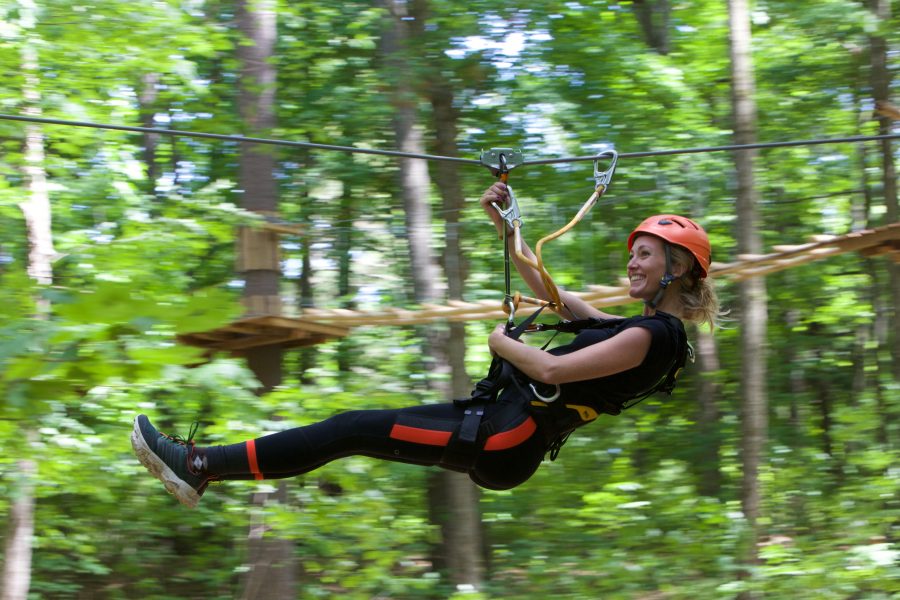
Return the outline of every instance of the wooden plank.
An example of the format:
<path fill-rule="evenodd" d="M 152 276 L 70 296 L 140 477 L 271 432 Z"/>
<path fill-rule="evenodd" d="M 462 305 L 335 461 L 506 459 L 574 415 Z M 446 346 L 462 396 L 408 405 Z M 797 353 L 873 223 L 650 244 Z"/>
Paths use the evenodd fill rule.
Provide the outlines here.
<path fill-rule="evenodd" d="M 897 239 L 893 241 L 861 249 L 860 252 L 862 255 L 867 257 L 880 256 L 896 253 L 900 253 L 900 244 L 897 243 Z"/>
<path fill-rule="evenodd" d="M 812 243 L 807 244 L 795 245 L 776 245 L 771 248 L 778 253 L 796 252 L 805 250 L 811 248 L 816 245 Z"/>
<path fill-rule="evenodd" d="M 312 335 L 301 340 L 296 340 L 282 344 L 282 349 L 289 349 L 301 347 L 306 347 L 323 343 L 335 339 L 327 336 L 317 335 Z"/>
<path fill-rule="evenodd" d="M 245 320 L 241 320 L 223 326 L 220 330 L 234 334 L 249 335 L 258 335 L 262 333 L 259 327 L 254 323 L 249 322 Z"/>
<path fill-rule="evenodd" d="M 229 336 L 221 330 L 213 330 L 205 332 L 194 332 L 186 334 L 180 334 L 178 338 L 188 338 L 195 339 L 199 342 L 211 343 L 228 339 Z"/>
<path fill-rule="evenodd" d="M 298 318 L 283 317 L 277 316 L 260 316 L 244 320 L 240 323 L 252 323 L 258 326 L 272 327 L 281 330 L 296 330 L 308 332 L 317 333 L 339 337 L 345 336 L 348 332 L 347 328 Z"/>
<path fill-rule="evenodd" d="M 768 259 L 776 255 L 773 254 L 752 254 L 746 253 L 744 254 L 738 254 L 737 257 L 738 261 L 745 262 L 750 262 L 763 260 Z"/>
<path fill-rule="evenodd" d="M 587 289 L 590 293 L 605 294 L 620 294 L 623 290 L 623 286 L 601 285 L 593 284 L 595 285 L 589 285 Z"/>

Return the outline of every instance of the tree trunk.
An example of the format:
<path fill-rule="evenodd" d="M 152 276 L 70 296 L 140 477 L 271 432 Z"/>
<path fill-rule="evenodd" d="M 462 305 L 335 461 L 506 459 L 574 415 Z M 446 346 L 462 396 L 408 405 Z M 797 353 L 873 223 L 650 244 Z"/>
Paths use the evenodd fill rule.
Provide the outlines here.
<path fill-rule="evenodd" d="M 636 17 L 641 27 L 646 43 L 660 54 L 666 56 L 669 52 L 669 31 L 671 8 L 668 0 L 634 0 L 633 4 Z"/>
<path fill-rule="evenodd" d="M 239 107 L 247 134 L 255 136 L 267 135 L 275 125 L 275 93 L 276 69 L 271 63 L 276 35 L 276 13 L 274 0 L 239 0 L 237 7 L 238 28 L 244 39 L 236 50 L 240 66 L 239 93 Z M 260 510 L 252 518 L 248 541 L 249 569 L 244 578 L 241 597 L 246 600 L 261 598 L 296 598 L 296 564 L 293 543 L 266 534 L 269 528 Z M 281 306 L 279 290 L 280 270 L 278 237 L 274 232 L 243 227 L 239 232 L 238 270 L 245 276 L 244 302 L 248 315 L 281 315 Z M 277 216 L 278 194 L 275 178 L 276 160 L 272 149 L 258 145 L 242 144 L 239 167 L 239 184 L 243 192 L 241 204 L 243 208 L 265 215 Z M 248 350 L 247 357 L 248 365 L 261 383 L 260 393 L 266 393 L 282 382 L 282 349 L 277 345 Z M 281 481 L 275 494 L 259 493 L 253 494 L 253 505 L 258 506 L 286 500 L 286 483 Z"/>
<path fill-rule="evenodd" d="M 751 563 L 757 561 L 758 522 L 761 496 L 759 470 L 764 455 L 767 433 L 766 347 L 767 305 L 765 280 L 760 276 L 743 281 L 740 285 L 742 422 L 742 506 L 750 527 L 750 537 L 745 557 Z M 751 52 L 751 36 L 749 10 L 747 0 L 729 0 L 729 16 L 734 128 L 734 140 L 736 144 L 749 144 L 755 141 L 756 122 L 755 85 Z M 737 178 L 737 232 L 739 253 L 760 254 L 763 247 L 758 232 L 757 204 L 753 170 L 755 151 L 743 150 L 734 153 Z"/>
<path fill-rule="evenodd" d="M 158 91 L 157 86 L 160 78 L 158 73 L 146 73 L 141 78 L 138 98 L 141 127 L 152 128 L 155 124 L 154 117 L 156 113 L 156 101 L 158 97 Z M 159 175 L 156 157 L 160 134 L 156 133 L 144 133 L 142 137 L 143 147 L 143 157 L 147 172 L 147 194 L 156 195 L 156 183 Z"/>
<path fill-rule="evenodd" d="M 352 298 L 354 291 L 351 286 L 352 261 L 350 252 L 353 247 L 354 240 L 353 235 L 353 196 L 351 187 L 345 183 L 341 198 L 338 216 L 339 226 L 335 245 L 338 258 L 338 291 L 341 307 L 350 310 L 355 309 L 355 303 Z M 352 358 L 355 343 L 350 336 L 341 338 L 338 342 L 337 354 L 336 358 L 339 372 L 348 372 L 353 363 Z"/>
<path fill-rule="evenodd" d="M 311 235 L 302 241 L 301 250 L 301 272 L 297 287 L 299 298 L 298 304 L 301 311 L 315 306 L 315 300 L 313 288 L 312 245 Z M 318 350 L 314 344 L 313 346 L 299 348 L 297 352 L 297 374 L 301 385 L 309 385 L 314 383 L 314 378 L 311 374 L 317 363 Z M 310 218 L 309 186 L 306 185 L 300 199 L 301 204 L 300 221 L 307 231 L 311 231 Z M 308 149 L 302 149 L 300 164 L 308 172 L 313 166 L 313 161 Z"/>
<path fill-rule="evenodd" d="M 34 483 L 37 467 L 36 461 L 29 459 L 20 459 L 15 466 L 16 471 L 11 478 L 12 497 L 9 502 L 7 528 L 4 549 L 4 565 L 2 585 L 2 600 L 26 600 L 30 586 L 32 554 L 32 540 L 34 529 L 34 512 L 35 508 Z M 24 432 L 31 438 L 36 437 L 33 430 Z"/>
<path fill-rule="evenodd" d="M 52 235 L 52 215 L 45 170 L 44 138 L 38 125 L 26 125 L 24 174 L 28 189 L 28 198 L 19 205 L 25 220 L 29 249 L 27 272 L 38 284 L 51 285 L 53 276 L 52 263 L 55 256 Z M 23 458 L 16 461 L 6 534 L 5 538 L 2 600 L 26 600 L 30 588 L 35 509 L 34 482 L 37 471 L 37 462 L 31 458 Z M 35 44 L 27 37 L 22 47 L 22 65 L 25 83 L 23 92 L 24 104 L 23 111 L 26 115 L 40 117 L 39 60 Z M 30 446 L 37 442 L 37 431 L 23 424 L 21 436 Z M 30 3 L 23 3 L 22 22 L 33 22 L 35 7 Z M 46 318 L 49 307 L 45 301 L 38 299 L 36 319 Z"/>
<path fill-rule="evenodd" d="M 811 383 L 815 393 L 813 404 L 819 408 L 821 435 L 821 446 L 823 454 L 829 457 L 832 480 L 826 483 L 826 487 L 833 490 L 839 488 L 841 483 L 840 478 L 843 469 L 834 456 L 833 411 L 831 394 L 832 386 L 826 374 L 818 373 Z M 821 352 L 817 350 L 816 355 L 818 364 L 821 364 Z"/>
<path fill-rule="evenodd" d="M 700 327 L 697 334 L 696 350 L 699 367 L 701 373 L 698 397 L 698 414 L 697 421 L 700 437 L 702 441 L 704 458 L 700 463 L 700 472 L 699 490 L 702 495 L 718 498 L 721 488 L 719 420 L 720 416 L 717 402 L 720 388 L 717 378 L 720 367 L 717 344 L 714 334 Z"/>
<path fill-rule="evenodd" d="M 873 378 L 876 403 L 879 417 L 877 433 L 877 440 L 884 445 L 891 443 L 890 433 L 893 429 L 894 415 L 892 402 L 888 402 L 886 397 L 891 395 L 882 381 L 886 374 L 891 371 L 890 357 L 885 355 L 884 348 L 888 347 L 889 343 L 890 315 L 891 307 L 887 306 L 887 297 L 883 292 L 886 278 L 876 267 L 877 263 L 876 259 L 869 258 L 863 263 L 867 268 L 867 272 L 871 274 L 872 285 L 870 293 L 870 298 L 875 314 L 872 325 L 872 336 L 874 340 L 873 361 L 877 368 Z"/>
<path fill-rule="evenodd" d="M 438 518 L 442 533 L 442 543 L 436 563 L 445 565 L 454 584 L 480 587 L 483 579 L 482 550 L 476 488 L 464 474 L 438 471 L 429 483 L 428 490 L 432 515 Z M 397 147 L 401 152 L 425 153 L 422 130 L 418 122 L 416 92 L 410 86 L 410 43 L 422 33 L 426 5 L 424 1 L 415 2 L 411 10 L 407 3 L 399 0 L 382 0 L 383 6 L 389 11 L 390 19 L 382 39 L 382 50 L 392 86 L 392 102 L 394 106 L 394 127 Z M 431 245 L 431 209 L 428 201 L 430 182 L 426 162 L 413 159 L 400 159 L 400 176 L 415 301 L 420 303 L 436 301 L 441 296 L 438 284 L 439 270 Z M 451 358 L 458 363 L 452 386 L 444 386 L 443 393 L 448 399 L 453 397 L 453 386 L 460 386 L 463 350 L 459 331 L 451 344 L 446 332 L 432 327 L 426 332 L 423 353 L 429 373 L 448 373 Z M 453 284 L 461 290 L 461 283 L 455 280 Z M 457 250 L 451 260 L 459 260 Z M 447 354 L 448 349 L 454 353 L 452 357 Z"/>
<path fill-rule="evenodd" d="M 446 497 L 452 499 L 447 515 L 450 520 L 444 523 L 445 554 L 454 583 L 482 587 L 485 577 L 484 536 L 479 503 L 480 491 L 472 481 L 455 473 L 444 472 L 439 475 L 444 483 L 442 487 Z M 436 166 L 436 179 L 443 201 L 442 205 L 445 223 L 445 240 L 443 256 L 444 271 L 447 278 L 448 296 L 450 300 L 462 300 L 466 271 L 466 267 L 461 246 L 461 227 L 460 218 L 465 200 L 457 164 L 441 161 Z M 457 113 L 453 106 L 453 91 L 445 78 L 430 82 L 429 90 L 437 142 L 435 150 L 439 156 L 457 156 Z M 464 323 L 451 323 L 447 347 L 447 356 L 451 370 L 451 398 L 467 397 L 473 385 L 465 369 L 466 340 Z"/>
<path fill-rule="evenodd" d="M 299 304 L 301 309 L 311 308 L 315 305 L 313 293 L 312 278 L 313 274 L 312 265 L 312 258 L 311 241 L 309 237 L 302 243 L 301 252 L 301 275 L 298 282 Z M 315 345 L 298 348 L 297 373 L 301 385 L 309 385 L 314 383 L 315 379 L 311 373 L 315 369 L 317 362 L 318 350 Z M 303 223 L 309 223 L 304 217 Z"/>
<path fill-rule="evenodd" d="M 869 37 L 871 66 L 870 75 L 873 99 L 877 108 L 889 102 L 891 87 L 891 73 L 888 61 L 888 41 L 881 33 Z M 891 139 L 880 140 L 880 153 L 882 172 L 882 181 L 887 223 L 898 223 L 898 205 L 897 178 Z M 890 292 L 894 309 L 891 323 L 890 352 L 894 381 L 900 379 L 900 307 L 900 266 L 889 259 L 886 263 L 889 276 Z M 891 0 L 868 0 L 869 7 L 882 29 L 889 27 L 891 16 Z M 878 134 L 885 135 L 892 133 L 892 120 L 887 116 L 879 114 L 878 121 Z"/>
<path fill-rule="evenodd" d="M 788 387 L 790 399 L 789 414 L 789 425 L 793 431 L 799 434 L 801 425 L 800 408 L 800 401 L 806 397 L 807 386 L 805 380 L 805 374 L 801 357 L 797 351 L 796 344 L 791 343 L 786 345 L 785 351 L 785 363 L 790 365 Z M 800 318 L 800 310 L 790 309 L 785 312 L 785 322 L 789 331 L 793 331 Z"/>
<path fill-rule="evenodd" d="M 891 357 L 883 350 L 890 347 L 887 337 L 890 307 L 884 306 L 880 273 L 884 259 L 867 257 L 862 259 L 863 272 L 869 274 L 870 283 L 867 287 L 867 295 L 875 315 L 870 323 L 861 323 L 857 330 L 858 345 L 862 345 L 860 361 L 854 381 L 854 392 L 861 394 L 871 385 L 874 393 L 879 416 L 876 437 L 879 444 L 888 444 L 893 419 L 892 412 L 885 400 L 885 390 L 881 382 L 882 374 L 892 372 Z M 859 143 L 857 147 L 856 161 L 861 193 L 851 206 L 852 230 L 856 230 L 876 226 L 870 218 L 874 195 L 868 176 L 869 155 L 867 143 Z M 863 102 L 860 92 L 864 89 L 860 74 L 865 71 L 861 56 L 855 70 L 854 88 L 854 106 L 858 115 L 856 135 L 862 135 L 862 125 L 869 114 L 864 115 Z M 874 340 L 873 349 L 867 349 L 869 340 Z M 874 372 L 867 372 L 869 364 L 875 367 Z"/>

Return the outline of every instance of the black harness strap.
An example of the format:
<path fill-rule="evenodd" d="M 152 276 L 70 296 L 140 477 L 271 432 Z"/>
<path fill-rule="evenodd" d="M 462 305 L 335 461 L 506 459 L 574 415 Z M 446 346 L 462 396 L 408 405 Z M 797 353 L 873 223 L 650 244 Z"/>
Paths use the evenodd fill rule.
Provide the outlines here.
<path fill-rule="evenodd" d="M 482 448 L 485 439 L 492 434 L 490 423 L 482 423 L 485 405 L 496 401 L 498 393 L 515 379 L 516 369 L 507 361 L 499 357 L 494 357 L 486 377 L 478 382 L 468 398 L 453 400 L 456 406 L 464 409 L 464 415 L 461 425 L 451 438 L 442 456 L 441 464 L 458 469 L 467 470 L 472 466 Z M 507 336 L 517 340 L 547 306 L 543 305 L 516 327 L 507 331 Z"/>
<path fill-rule="evenodd" d="M 484 404 L 477 404 L 465 409 L 463 421 L 460 426 L 450 439 L 442 454 L 440 463 L 444 466 L 467 472 L 473 465 L 481 449 L 481 444 L 478 443 L 484 409 Z"/>
<path fill-rule="evenodd" d="M 675 317 L 664 313 L 658 313 L 659 316 L 664 316 L 676 335 L 676 355 L 671 368 L 652 388 L 620 404 L 607 401 L 600 401 L 600 410 L 605 413 L 613 415 L 618 415 L 624 410 L 633 406 L 650 396 L 658 392 L 663 392 L 671 396 L 678 376 L 685 366 L 688 358 L 693 359 L 693 351 L 686 337 L 682 332 L 681 327 L 674 323 Z M 617 319 L 607 320 L 592 318 L 550 324 L 539 324 L 532 326 L 529 330 L 536 331 L 554 330 L 560 332 L 577 334 L 586 329 L 597 329 L 617 326 Z"/>
<path fill-rule="evenodd" d="M 612 401 L 599 398 L 590 401 L 590 406 L 559 402 L 543 402 L 529 384 L 540 386 L 539 382 L 532 381 L 507 361 L 499 357 L 493 359 L 487 376 L 476 384 L 469 398 L 453 400 L 455 405 L 464 409 L 464 420 L 451 438 L 441 459 L 441 464 L 464 471 L 470 469 L 481 450 L 486 439 L 496 431 L 491 422 L 483 422 L 484 406 L 497 400 L 499 392 L 510 385 L 516 385 L 531 415 L 538 421 L 545 435 L 551 460 L 555 460 L 560 450 L 574 430 L 596 418 L 600 412 L 616 416 L 657 392 L 672 393 L 678 376 L 693 353 L 685 335 L 672 316 L 663 313 L 676 335 L 676 354 L 671 367 L 659 381 L 647 390 L 624 401 Z M 526 319 L 506 335 L 517 340 L 525 330 L 554 330 L 577 334 L 584 329 L 614 327 L 618 320 L 584 319 L 551 325 L 531 325 L 546 305 Z M 502 415 L 502 418 L 491 418 L 492 422 L 505 423 L 512 415 Z M 521 405 L 511 404 L 507 411 L 521 411 Z"/>
<path fill-rule="evenodd" d="M 510 380 L 516 370 L 509 362 L 499 357 L 493 357 L 487 376 L 477 383 L 469 398 L 453 400 L 457 406 L 464 407 L 477 403 L 487 403 L 494 402 L 498 393 Z M 548 305 L 545 304 L 524 320 L 516 327 L 507 332 L 507 336 L 517 341 L 539 315 Z"/>

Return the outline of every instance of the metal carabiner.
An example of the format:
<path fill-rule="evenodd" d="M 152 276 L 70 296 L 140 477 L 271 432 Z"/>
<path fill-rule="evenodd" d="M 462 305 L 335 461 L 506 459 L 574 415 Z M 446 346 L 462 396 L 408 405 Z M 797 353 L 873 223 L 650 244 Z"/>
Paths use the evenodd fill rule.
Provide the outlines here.
<path fill-rule="evenodd" d="M 515 326 L 516 303 L 514 297 L 508 293 L 504 298 L 503 304 L 504 306 L 504 312 L 508 313 L 506 325 L 506 333 L 509 334 Z"/>
<path fill-rule="evenodd" d="M 498 211 L 501 217 L 511 229 L 521 228 L 523 224 L 519 208 L 515 195 L 511 186 L 507 183 L 507 189 L 509 197 L 509 203 L 507 208 L 503 209 L 495 202 L 490 203 Z"/>
<path fill-rule="evenodd" d="M 554 393 L 546 397 L 539 393 L 533 381 L 529 386 L 534 394 L 541 402 L 548 403 L 552 403 L 560 397 L 561 390 L 559 384 L 553 384 L 555 387 Z M 548 383 L 543 385 L 549 385 Z"/>
<path fill-rule="evenodd" d="M 609 185 L 613 177 L 617 163 L 618 155 L 615 150 L 609 150 L 597 155 L 593 162 L 594 166 L 594 177 L 596 189 L 602 187 L 604 192 Z M 601 159 L 611 159 L 611 164 L 605 171 L 601 171 L 599 164 Z"/>

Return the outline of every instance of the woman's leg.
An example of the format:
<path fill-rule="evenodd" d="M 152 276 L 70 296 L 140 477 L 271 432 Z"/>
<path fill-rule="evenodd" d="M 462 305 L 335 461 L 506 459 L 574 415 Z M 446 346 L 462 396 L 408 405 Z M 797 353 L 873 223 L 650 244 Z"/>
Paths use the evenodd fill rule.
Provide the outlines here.
<path fill-rule="evenodd" d="M 210 481 L 229 479 L 267 479 L 291 477 L 312 471 L 333 460 L 352 455 L 368 456 L 392 461 L 428 466 L 438 465 L 453 434 L 464 420 L 464 410 L 452 404 L 438 404 L 391 410 L 362 410 L 345 412 L 317 423 L 226 446 L 195 447 L 191 441 L 175 439 L 158 432 L 142 414 L 136 419 L 132 442 L 140 460 L 184 505 L 195 506 Z M 483 423 L 490 424 L 491 434 L 469 473 L 475 483 L 491 489 L 507 489 L 522 483 L 535 471 L 544 454 L 543 439 L 530 416 L 503 403 L 486 405 Z"/>
<path fill-rule="evenodd" d="M 315 424 L 292 429 L 235 445 L 205 449 L 209 473 L 222 479 L 243 478 L 271 479 L 291 477 L 312 471 L 331 461 L 351 455 L 359 455 L 425 466 L 441 465 L 441 460 L 450 438 L 463 419 L 463 411 L 451 404 L 420 406 L 395 410 L 365 410 L 345 412 Z M 529 416 L 505 413 L 504 423 L 495 423 L 494 432 L 488 439 L 473 466 L 466 471 L 477 484 L 489 489 L 509 489 L 526 481 L 537 470 L 546 450 L 543 437 Z M 485 412 L 484 422 L 489 423 L 501 413 L 502 405 L 490 405 Z"/>
<path fill-rule="evenodd" d="M 425 413 L 434 428 L 445 428 L 451 434 L 462 418 L 451 405 L 428 405 L 423 407 L 389 410 L 360 410 L 344 412 L 310 425 L 298 427 L 228 446 L 198 448 L 198 452 L 206 456 L 208 474 L 220 479 L 245 478 L 251 476 L 257 479 L 274 479 L 291 477 L 312 471 L 334 460 L 353 455 L 358 455 L 428 466 L 438 464 L 444 447 L 434 444 L 409 442 L 391 436 L 396 423 L 405 417 Z"/>
<path fill-rule="evenodd" d="M 481 452 L 473 468 L 469 471 L 469 475 L 473 482 L 484 488 L 494 490 L 505 490 L 514 488 L 528 480 L 534 473 L 541 463 L 546 452 L 546 447 L 541 432 L 536 432 L 524 441 L 511 448 L 496 451 L 486 450 Z"/>

